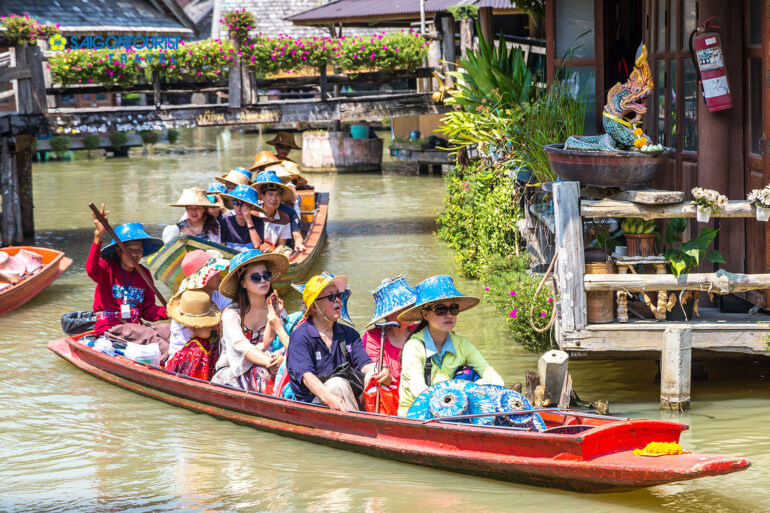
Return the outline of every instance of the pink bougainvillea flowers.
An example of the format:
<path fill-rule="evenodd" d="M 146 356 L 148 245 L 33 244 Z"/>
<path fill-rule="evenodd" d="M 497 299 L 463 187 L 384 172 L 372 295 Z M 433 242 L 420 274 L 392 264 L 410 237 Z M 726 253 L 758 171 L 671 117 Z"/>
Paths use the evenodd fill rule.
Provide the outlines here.
<path fill-rule="evenodd" d="M 509 317 L 514 318 L 518 317 L 517 316 L 517 309 L 513 309 L 509 314 Z"/>
<path fill-rule="evenodd" d="M 511 290 L 509 294 L 512 296 L 515 296 L 516 295 L 516 291 Z"/>

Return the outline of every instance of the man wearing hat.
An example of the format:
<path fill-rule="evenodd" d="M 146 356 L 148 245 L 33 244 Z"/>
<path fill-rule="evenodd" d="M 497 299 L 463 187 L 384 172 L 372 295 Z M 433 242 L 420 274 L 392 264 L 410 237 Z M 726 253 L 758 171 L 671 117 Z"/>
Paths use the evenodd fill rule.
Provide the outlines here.
<path fill-rule="evenodd" d="M 296 143 L 294 137 L 291 133 L 284 131 L 279 131 L 274 138 L 266 142 L 268 144 L 274 146 L 277 158 L 281 160 L 291 160 L 288 156 L 292 149 L 300 150 L 301 149 Z"/>
<path fill-rule="evenodd" d="M 264 213 L 259 217 L 263 222 L 264 230 L 263 241 L 269 243 L 274 250 L 282 251 L 278 248 L 286 249 L 286 245 L 292 236 L 289 216 L 279 209 L 282 201 L 286 201 L 294 197 L 294 193 L 287 187 L 275 173 L 263 172 L 257 176 L 254 188 L 258 191 Z"/>
<path fill-rule="evenodd" d="M 287 354 L 287 364 L 291 388 L 297 400 L 326 405 L 334 410 L 360 410 L 360 395 L 375 365 L 365 350 L 358 332 L 337 322 L 341 315 L 342 300 L 347 284 L 347 278 L 343 276 L 333 277 L 318 275 L 311 278 L 304 286 L 303 299 L 306 309 L 307 322 L 300 325 L 291 333 Z M 385 366 L 375 377 L 378 384 L 389 385 L 391 381 L 390 370 Z"/>

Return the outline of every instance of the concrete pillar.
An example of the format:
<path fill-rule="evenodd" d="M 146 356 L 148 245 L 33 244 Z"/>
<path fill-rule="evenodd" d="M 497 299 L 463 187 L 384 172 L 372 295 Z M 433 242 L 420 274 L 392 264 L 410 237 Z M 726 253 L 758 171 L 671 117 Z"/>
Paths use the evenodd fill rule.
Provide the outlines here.
<path fill-rule="evenodd" d="M 665 329 L 663 349 L 661 355 L 661 382 L 660 405 L 663 410 L 683 411 L 690 408 L 692 332 L 691 328 L 677 328 L 671 327 Z"/>
<path fill-rule="evenodd" d="M 558 350 L 552 350 L 543 354 L 538 361 L 538 372 L 540 384 L 545 387 L 545 394 L 551 405 L 559 405 L 561 399 L 562 391 L 567 380 L 569 355 L 566 352 Z"/>

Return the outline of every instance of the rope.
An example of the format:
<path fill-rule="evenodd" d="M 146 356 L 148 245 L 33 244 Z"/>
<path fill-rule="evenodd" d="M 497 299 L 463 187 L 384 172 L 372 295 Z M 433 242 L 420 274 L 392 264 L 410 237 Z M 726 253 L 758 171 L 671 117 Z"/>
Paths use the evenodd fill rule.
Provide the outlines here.
<path fill-rule="evenodd" d="M 537 327 L 533 321 L 534 305 L 534 299 L 537 297 L 546 281 L 552 272 L 559 252 L 559 248 L 557 248 L 548 268 L 535 293 L 533 299 L 533 305 L 530 311 L 529 321 L 532 327 L 537 333 L 542 333 L 552 328 L 555 318 L 556 307 L 554 302 L 550 319 L 547 325 L 542 329 Z"/>

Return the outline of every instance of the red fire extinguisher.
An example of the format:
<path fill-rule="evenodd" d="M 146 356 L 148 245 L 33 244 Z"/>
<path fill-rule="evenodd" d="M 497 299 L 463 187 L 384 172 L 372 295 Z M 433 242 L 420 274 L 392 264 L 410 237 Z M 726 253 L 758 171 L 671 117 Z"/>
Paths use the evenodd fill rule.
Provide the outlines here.
<path fill-rule="evenodd" d="M 711 17 L 691 32 L 689 39 L 689 45 L 691 56 L 696 68 L 704 99 L 710 113 L 732 108 L 733 104 L 728 81 L 724 55 L 719 34 L 708 30 L 720 28 L 716 26 L 707 26 L 714 17 Z"/>

